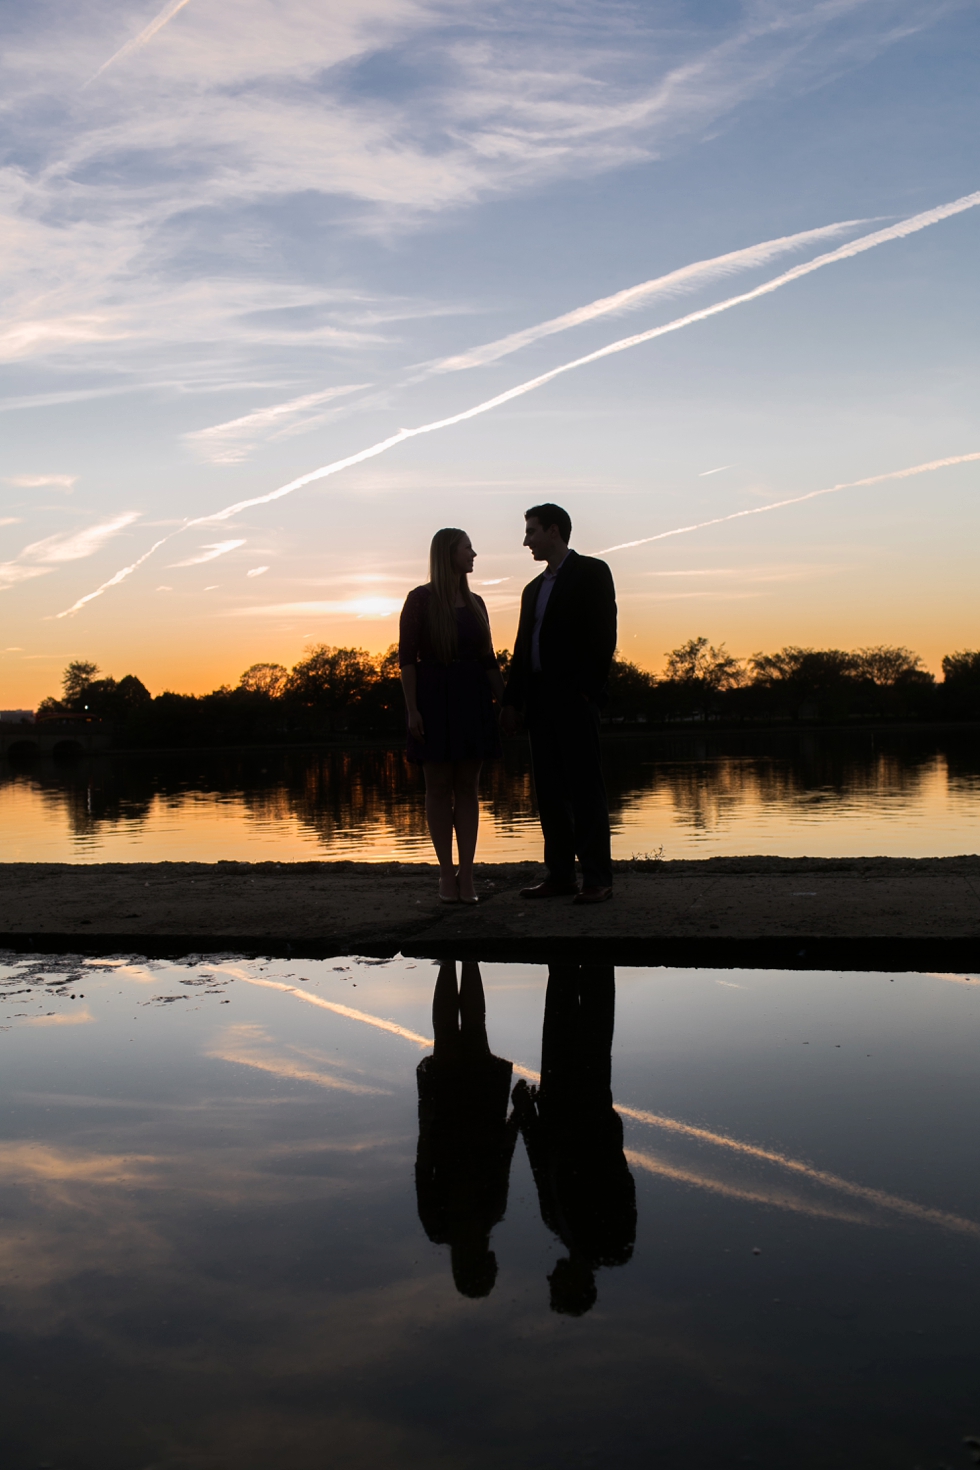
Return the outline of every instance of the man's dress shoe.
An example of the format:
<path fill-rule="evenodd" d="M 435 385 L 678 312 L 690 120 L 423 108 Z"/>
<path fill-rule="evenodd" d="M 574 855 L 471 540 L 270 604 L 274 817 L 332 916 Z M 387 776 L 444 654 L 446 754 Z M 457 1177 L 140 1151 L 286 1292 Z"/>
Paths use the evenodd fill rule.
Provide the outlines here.
<path fill-rule="evenodd" d="M 561 884 L 548 879 L 533 886 L 520 890 L 520 897 L 526 899 L 541 899 L 554 898 L 575 895 L 579 892 L 577 884 Z"/>
<path fill-rule="evenodd" d="M 595 904 L 610 900 L 613 895 L 612 887 L 588 886 L 582 888 L 577 894 L 573 901 L 576 904 Z"/>

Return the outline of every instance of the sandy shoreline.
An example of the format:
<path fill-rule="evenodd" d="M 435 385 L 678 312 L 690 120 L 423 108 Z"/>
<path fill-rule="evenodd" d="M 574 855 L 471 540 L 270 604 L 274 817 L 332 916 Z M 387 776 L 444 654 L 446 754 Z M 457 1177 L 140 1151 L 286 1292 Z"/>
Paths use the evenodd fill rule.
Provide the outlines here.
<path fill-rule="evenodd" d="M 532 903 L 520 898 L 519 889 L 542 874 L 536 864 L 482 864 L 478 870 L 479 908 L 441 905 L 435 893 L 435 868 L 426 864 L 310 863 L 0 864 L 0 948 L 83 952 L 202 953 L 233 949 L 280 954 L 414 952 L 533 958 L 558 953 L 650 963 L 791 964 L 862 968 L 980 967 L 980 856 L 935 859 L 793 859 L 754 857 L 616 864 L 614 901 L 596 908 L 575 907 L 567 900 Z"/>

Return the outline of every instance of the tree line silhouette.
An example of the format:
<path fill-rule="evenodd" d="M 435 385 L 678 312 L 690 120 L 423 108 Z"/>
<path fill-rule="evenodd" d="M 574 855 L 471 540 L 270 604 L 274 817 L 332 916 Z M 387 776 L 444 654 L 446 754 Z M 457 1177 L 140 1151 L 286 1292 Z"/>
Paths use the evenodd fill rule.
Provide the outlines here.
<path fill-rule="evenodd" d="M 980 718 L 980 650 L 955 652 L 943 658 L 941 681 L 923 667 L 920 657 L 904 647 L 877 646 L 852 651 L 790 647 L 741 659 L 697 636 L 668 654 L 664 671 L 658 676 L 623 658 L 614 661 L 604 719 L 615 726 L 712 722 L 737 725 L 858 722 L 872 720 L 959 720 Z M 361 649 L 316 645 L 291 670 L 277 663 L 253 663 L 237 682 L 199 696 L 166 691 L 154 697 L 138 677 L 129 674 L 118 680 L 101 674 L 95 663 L 75 659 L 63 672 L 61 697 L 44 699 L 37 712 L 40 718 L 85 715 L 112 723 L 118 745 L 133 748 L 184 748 L 217 745 L 308 743 L 352 737 L 389 737 L 403 733 L 404 713 L 395 644 L 378 656 Z M 501 649 L 498 656 L 506 670 L 510 651 Z"/>

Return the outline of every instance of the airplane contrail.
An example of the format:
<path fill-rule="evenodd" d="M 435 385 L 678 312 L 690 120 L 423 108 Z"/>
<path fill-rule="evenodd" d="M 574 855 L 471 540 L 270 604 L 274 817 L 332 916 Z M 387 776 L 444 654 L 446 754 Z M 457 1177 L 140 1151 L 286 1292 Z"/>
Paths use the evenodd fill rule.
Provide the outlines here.
<path fill-rule="evenodd" d="M 144 29 L 107 59 L 84 85 L 87 87 L 115 63 L 143 46 L 151 39 L 188 4 L 190 0 L 171 0 Z"/>
<path fill-rule="evenodd" d="M 468 369 L 495 361 L 545 337 L 594 320 L 608 314 L 619 314 L 648 303 L 654 296 L 673 296 L 688 292 L 727 276 L 766 265 L 777 257 L 870 222 L 862 218 L 840 222 L 763 242 L 715 257 L 692 263 L 661 276 L 627 288 L 515 333 L 427 365 L 424 376 Z"/>
<path fill-rule="evenodd" d="M 118 585 L 125 580 L 151 557 L 153 553 L 171 539 L 169 535 L 160 539 L 130 565 L 121 569 L 94 591 L 82 597 L 69 609 L 56 615 L 59 619 L 79 610 L 88 603 L 114 586 Z"/>
<path fill-rule="evenodd" d="M 650 536 L 604 548 L 594 555 L 602 555 L 647 544 L 741 518 L 760 514 L 852 488 L 858 488 L 897 479 L 903 479 L 948 466 L 980 460 L 980 451 L 957 456 L 949 457 L 850 482 L 844 482 L 801 495 L 719 516 L 700 522 L 672 529 Z"/>
<path fill-rule="evenodd" d="M 827 265 L 851 258 L 892 240 L 901 239 L 980 204 L 980 191 L 967 195 L 857 239 L 795 267 L 750 290 L 688 314 L 670 322 L 621 339 L 558 366 L 456 414 L 413 428 L 403 429 L 369 447 L 315 469 L 266 494 L 241 500 L 209 515 L 189 519 L 170 536 L 178 535 L 194 526 L 217 523 L 256 506 L 272 503 L 303 487 L 382 454 L 407 440 L 453 426 L 481 415 L 530 392 L 564 374 L 760 298 Z M 58 619 L 71 615 L 127 577 L 155 550 L 156 546 L 129 569 L 125 569 L 57 615 Z"/>

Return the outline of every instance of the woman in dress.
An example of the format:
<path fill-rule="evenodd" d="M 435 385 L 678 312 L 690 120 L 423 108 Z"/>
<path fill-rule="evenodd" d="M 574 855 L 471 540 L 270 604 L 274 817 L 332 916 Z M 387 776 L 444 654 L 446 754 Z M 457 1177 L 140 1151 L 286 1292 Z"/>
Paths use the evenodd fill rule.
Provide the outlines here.
<path fill-rule="evenodd" d="M 503 682 L 493 647 L 485 602 L 470 591 L 467 580 L 476 555 L 468 535 L 458 528 L 447 528 L 437 531 L 430 544 L 430 581 L 408 593 L 400 620 L 399 660 L 408 718 L 408 758 L 424 766 L 426 818 L 440 868 L 439 895 L 444 902 L 477 903 L 472 871 L 479 819 L 478 782 L 482 761 L 501 754 L 493 704 L 502 702 Z M 458 869 L 453 864 L 453 830 L 458 847 Z"/>
<path fill-rule="evenodd" d="M 489 1241 L 494 1227 L 503 1220 L 507 1205 L 510 1170 L 518 1129 L 517 1114 L 508 1115 L 513 1063 L 492 1054 L 487 1037 L 485 997 L 478 963 L 463 961 L 458 989 L 455 961 L 447 960 L 440 967 L 433 1000 L 433 1052 L 417 1066 L 419 1134 L 416 1168 L 417 1205 L 421 1224 L 432 1242 L 450 1245 L 452 1273 L 459 1293 L 474 1298 L 488 1296 L 496 1280 L 497 1262 Z"/>

